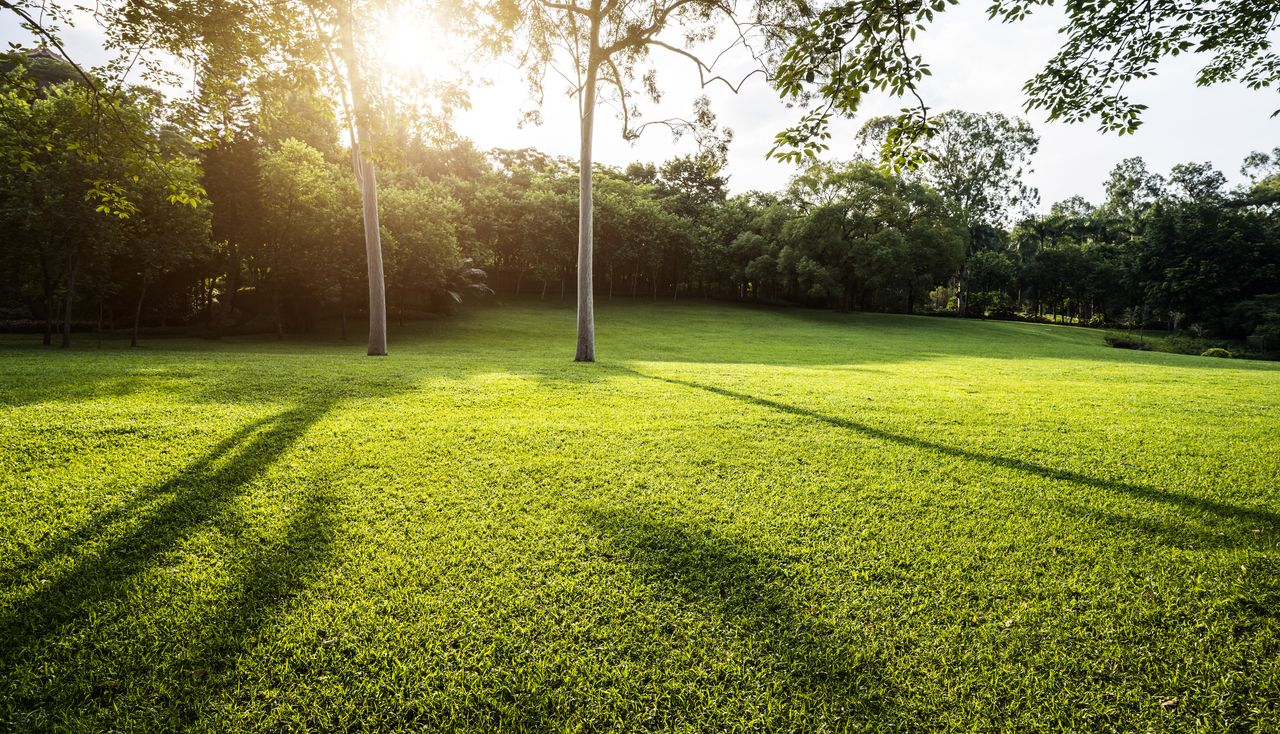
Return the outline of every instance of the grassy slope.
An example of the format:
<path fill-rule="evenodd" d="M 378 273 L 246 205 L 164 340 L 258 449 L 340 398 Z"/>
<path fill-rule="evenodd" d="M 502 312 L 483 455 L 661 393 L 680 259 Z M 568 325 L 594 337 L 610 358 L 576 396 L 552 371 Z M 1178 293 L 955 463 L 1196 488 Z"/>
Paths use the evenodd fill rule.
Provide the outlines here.
<path fill-rule="evenodd" d="M 572 313 L 564 308 L 514 306 L 408 328 L 387 360 L 366 359 L 355 344 L 154 342 L 141 351 L 0 348 L 0 729 L 248 729 L 607 730 L 1280 730 L 1280 370 L 1277 365 L 1109 350 L 1098 333 L 1062 327 L 665 304 L 601 308 L 598 365 L 571 364 Z"/>

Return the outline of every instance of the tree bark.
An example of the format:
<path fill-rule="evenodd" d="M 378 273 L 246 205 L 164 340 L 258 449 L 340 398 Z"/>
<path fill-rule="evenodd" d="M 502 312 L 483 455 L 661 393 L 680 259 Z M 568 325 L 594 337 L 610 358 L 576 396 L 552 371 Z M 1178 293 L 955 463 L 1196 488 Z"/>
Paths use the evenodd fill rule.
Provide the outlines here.
<path fill-rule="evenodd" d="M 375 166 L 370 156 L 370 142 L 367 128 L 368 102 L 359 68 L 355 47 L 351 3 L 339 2 L 339 21 L 342 26 L 344 53 L 355 112 L 355 129 L 352 142 L 353 165 L 362 196 L 362 210 L 368 269 L 369 299 L 369 327 L 368 356 L 387 356 L 387 328 L 384 272 L 380 239 L 380 229 Z"/>
<path fill-rule="evenodd" d="M 597 78 L 599 60 L 600 0 L 593 0 L 589 49 L 587 59 L 586 82 L 581 95 L 581 110 L 579 180 L 580 187 L 577 292 L 577 344 L 575 362 L 595 362 L 593 283 L 592 279 L 593 231 L 592 146 Z"/>
<path fill-rule="evenodd" d="M 65 307 L 63 321 L 62 348 L 69 348 L 71 344 L 71 331 L 72 311 L 76 284 L 80 262 L 80 257 L 78 252 L 72 256 L 69 268 L 68 288 L 65 300 Z"/>
<path fill-rule="evenodd" d="M 225 286 L 224 301 L 221 305 L 215 327 L 215 338 L 220 338 L 224 335 L 227 325 L 231 320 L 234 314 L 235 302 L 239 284 L 239 271 L 240 263 L 238 246 L 233 242 L 228 241 L 229 255 Z"/>
<path fill-rule="evenodd" d="M 43 337 L 43 345 L 50 346 L 52 342 L 54 305 L 54 297 L 52 288 L 46 281 L 45 288 L 45 298 L 46 302 L 45 319 L 45 323 Z"/>
<path fill-rule="evenodd" d="M 130 346 L 135 348 L 138 347 L 138 339 L 140 322 L 147 285 L 146 279 L 144 277 L 136 304 L 133 322 L 132 331 L 131 342 Z"/>
<path fill-rule="evenodd" d="M 277 339 L 282 341 L 284 337 L 282 318 L 281 298 L 278 286 L 272 288 L 273 294 L 273 307 L 275 319 Z"/>

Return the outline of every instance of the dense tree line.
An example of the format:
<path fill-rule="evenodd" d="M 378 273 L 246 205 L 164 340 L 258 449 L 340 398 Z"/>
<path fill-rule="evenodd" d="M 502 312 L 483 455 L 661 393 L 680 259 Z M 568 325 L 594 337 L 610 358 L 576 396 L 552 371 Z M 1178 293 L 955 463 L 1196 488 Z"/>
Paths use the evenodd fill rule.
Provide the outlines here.
<path fill-rule="evenodd" d="M 1252 155 L 1244 167 L 1252 185 L 1228 192 L 1225 177 L 1206 164 L 1178 165 L 1165 178 L 1148 172 L 1139 158 L 1122 162 L 1107 179 L 1107 200 L 1096 206 L 1077 198 L 1055 204 L 1047 215 L 1026 215 L 1038 198 L 1022 181 L 1038 141 L 1027 123 L 998 114 L 943 113 L 923 167 L 895 175 L 870 164 L 892 121 L 871 120 L 857 139 L 863 158 L 844 164 L 814 163 L 777 192 L 729 196 L 722 149 L 711 148 L 662 163 L 593 168 L 596 297 L 741 299 L 828 308 L 1047 318 L 1082 323 L 1161 323 L 1232 339 L 1276 333 L 1280 274 L 1280 151 Z M 109 97 L 93 93 L 50 57 L 11 58 L 3 81 L 0 213 L 3 318 L 11 325 L 27 323 L 69 343 L 73 329 L 177 326 L 215 334 L 241 330 L 306 333 L 322 318 L 338 321 L 345 336 L 349 319 L 364 312 L 367 287 L 360 193 L 331 107 L 311 85 L 279 86 L 258 108 L 199 147 L 177 130 L 162 99 L 141 89 Z M 379 211 L 388 307 L 393 320 L 451 311 L 467 294 L 554 299 L 574 297 L 579 184 L 577 162 L 528 149 L 479 151 L 464 140 L 429 141 L 400 120 L 381 120 L 379 134 L 396 140 L 379 155 Z"/>
<path fill-rule="evenodd" d="M 1006 238 L 996 238 L 970 255 L 970 302 L 989 315 L 1024 313 L 1081 323 L 1160 326 L 1238 340 L 1252 336 L 1271 345 L 1280 332 L 1280 161 L 1280 151 L 1251 155 L 1244 168 L 1252 183 L 1228 192 L 1224 175 L 1205 162 L 1176 165 L 1166 177 L 1148 171 L 1140 157 L 1119 162 L 1106 181 L 1106 199 L 1097 206 L 1078 197 L 1054 204 L 1048 214 L 1021 219 Z"/>

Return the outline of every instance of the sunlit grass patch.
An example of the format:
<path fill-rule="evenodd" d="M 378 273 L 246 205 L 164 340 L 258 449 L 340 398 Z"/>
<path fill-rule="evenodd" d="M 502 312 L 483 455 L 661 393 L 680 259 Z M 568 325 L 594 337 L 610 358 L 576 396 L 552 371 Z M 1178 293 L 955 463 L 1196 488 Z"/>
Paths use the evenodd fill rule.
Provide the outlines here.
<path fill-rule="evenodd" d="M 336 341 L 153 342 L 144 349 L 50 351 L 4 344 L 0 363 L 0 729 L 549 731 L 1275 730 L 1280 698 L 1280 370 L 1268 364 L 1108 349 L 1093 332 L 1063 327 L 663 304 L 602 307 L 597 365 L 572 364 L 572 312 L 559 306 L 509 305 L 415 327 L 380 361 Z"/>

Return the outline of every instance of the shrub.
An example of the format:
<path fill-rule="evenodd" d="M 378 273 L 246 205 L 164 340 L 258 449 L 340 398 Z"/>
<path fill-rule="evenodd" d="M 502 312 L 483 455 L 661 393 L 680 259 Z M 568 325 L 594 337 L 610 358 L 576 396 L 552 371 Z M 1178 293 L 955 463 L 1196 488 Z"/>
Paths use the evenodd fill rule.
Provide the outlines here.
<path fill-rule="evenodd" d="M 1109 334 L 1104 337 L 1107 344 L 1113 347 L 1117 348 L 1141 350 L 1149 350 L 1150 348 L 1147 344 L 1133 341 L 1123 336 Z"/>
<path fill-rule="evenodd" d="M 1234 357 L 1232 353 L 1226 349 L 1216 347 L 1205 350 L 1201 355 L 1205 357 L 1228 358 Z"/>

